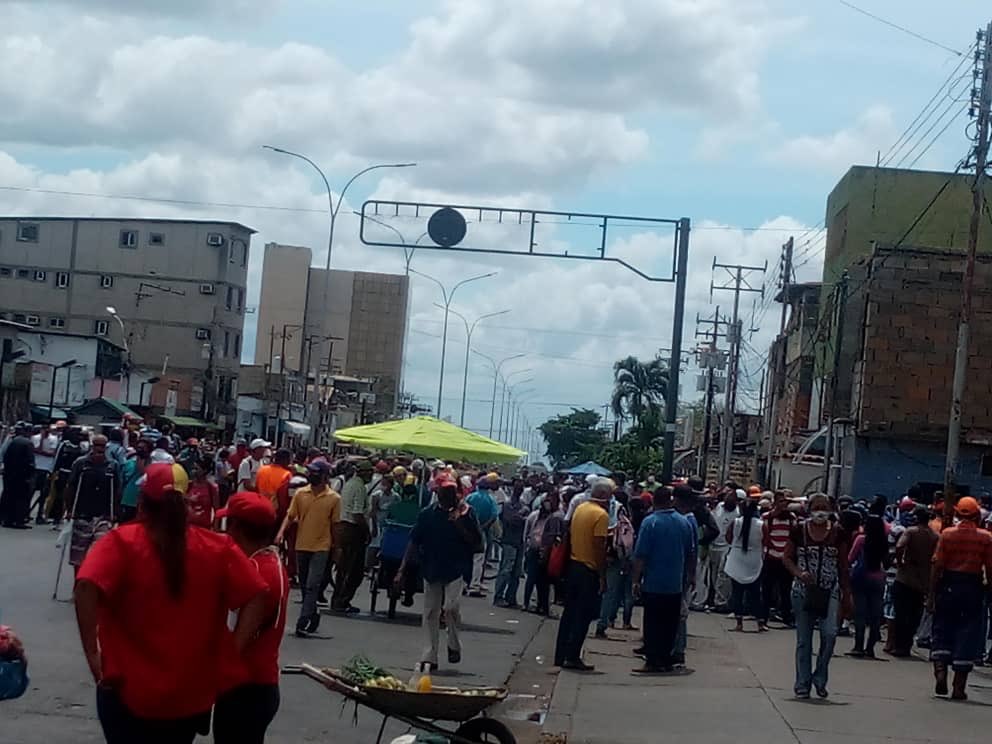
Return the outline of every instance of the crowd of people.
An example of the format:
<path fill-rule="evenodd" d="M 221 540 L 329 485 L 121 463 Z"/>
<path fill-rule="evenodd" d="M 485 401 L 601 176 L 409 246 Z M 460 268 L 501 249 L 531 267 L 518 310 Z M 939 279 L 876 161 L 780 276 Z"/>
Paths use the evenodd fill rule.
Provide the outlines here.
<path fill-rule="evenodd" d="M 463 597 L 488 598 L 495 606 L 551 616 L 561 606 L 554 662 L 565 671 L 591 671 L 582 651 L 591 627 L 600 639 L 615 629 L 639 633 L 637 674 L 678 674 L 684 669 L 691 612 L 727 613 L 738 632 L 752 618 L 759 632 L 794 627 L 796 642 L 795 695 L 828 697 L 828 671 L 838 635 L 854 635 L 848 656 L 872 660 L 879 651 L 904 658 L 916 647 L 930 649 L 937 694 L 964 700 L 970 669 L 987 660 L 992 544 L 988 507 L 969 497 L 927 505 L 915 488 L 894 505 L 881 496 L 869 503 L 817 494 L 798 499 L 789 490 L 713 483 L 694 477 L 664 485 L 652 477 L 579 477 L 521 470 L 513 474 L 409 457 L 379 457 L 277 448 L 259 438 L 225 447 L 164 431 L 150 435 L 123 427 L 98 435 L 59 423 L 47 428 L 18 425 L 2 445 L 3 483 L 0 524 L 17 529 L 50 522 L 67 536 L 69 560 L 75 571 L 74 598 L 84 653 L 98 688 L 98 712 L 108 742 L 152 741 L 165 730 L 173 741 L 190 741 L 212 721 L 215 741 L 260 742 L 279 705 L 278 656 L 291 586 L 299 587 L 302 601 L 293 632 L 300 637 L 316 636 L 323 614 L 356 614 L 355 593 L 371 570 L 381 588 L 408 607 L 423 592 L 421 668 L 438 668 L 443 627 L 448 665 L 461 662 L 460 620 Z M 207 671 L 191 686 L 183 671 L 195 659 Z M 634 626 L 634 606 L 642 606 L 641 629 Z"/>

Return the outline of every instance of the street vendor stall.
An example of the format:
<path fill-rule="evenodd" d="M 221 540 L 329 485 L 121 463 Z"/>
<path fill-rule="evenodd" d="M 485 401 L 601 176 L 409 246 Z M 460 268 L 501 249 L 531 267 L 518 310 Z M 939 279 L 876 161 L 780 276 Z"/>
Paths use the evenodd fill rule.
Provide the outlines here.
<path fill-rule="evenodd" d="M 374 424 L 347 428 L 336 431 L 334 435 L 338 441 L 357 444 L 370 449 L 399 451 L 426 457 L 477 463 L 514 463 L 527 454 L 523 451 L 475 433 L 444 421 L 428 416 L 420 416 Z"/>

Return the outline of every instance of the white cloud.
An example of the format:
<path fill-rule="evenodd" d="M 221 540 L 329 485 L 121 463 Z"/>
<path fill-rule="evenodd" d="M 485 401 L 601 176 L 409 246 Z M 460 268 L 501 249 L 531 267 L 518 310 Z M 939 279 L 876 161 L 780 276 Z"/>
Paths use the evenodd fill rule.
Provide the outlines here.
<path fill-rule="evenodd" d="M 792 168 L 803 168 L 822 171 L 833 174 L 843 172 L 853 164 L 875 163 L 877 152 L 886 150 L 896 139 L 898 135 L 892 112 L 886 105 L 875 105 L 863 112 L 853 124 L 824 135 L 804 135 L 786 140 L 769 153 L 769 158 Z"/>
<path fill-rule="evenodd" d="M 206 15 L 222 14 L 229 18 L 236 19 L 243 14 L 256 19 L 259 14 L 271 10 L 281 4 L 282 0 L 0 0 L 0 6 L 12 6 L 16 8 L 37 8 L 43 11 L 59 12 L 68 9 L 83 11 L 89 14 L 171 16 L 182 18 Z"/>

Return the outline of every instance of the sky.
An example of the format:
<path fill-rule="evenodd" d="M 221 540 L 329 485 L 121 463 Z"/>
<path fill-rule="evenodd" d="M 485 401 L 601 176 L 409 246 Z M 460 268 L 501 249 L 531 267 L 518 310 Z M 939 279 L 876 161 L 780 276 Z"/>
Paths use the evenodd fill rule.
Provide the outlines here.
<path fill-rule="evenodd" d="M 849 166 L 889 158 L 892 165 L 951 170 L 968 149 L 957 65 L 987 20 L 988 4 L 967 0 L 941 5 L 880 0 L 860 0 L 859 8 L 925 37 L 925 41 L 857 11 L 841 0 L 409 0 L 80 0 L 0 3 L 0 214 L 169 217 L 234 220 L 255 228 L 249 272 L 249 306 L 257 303 L 264 243 L 272 241 L 313 247 L 315 265 L 324 265 L 328 224 L 323 183 L 303 162 L 261 149 L 265 143 L 307 154 L 325 170 L 335 192 L 358 170 L 375 163 L 417 162 L 416 168 L 374 171 L 358 179 L 345 196 L 332 255 L 333 268 L 403 273 L 403 251 L 362 245 L 355 211 L 368 198 L 692 220 L 684 333 L 686 348 L 693 348 L 697 317 L 728 310 L 732 295 L 709 288 L 725 279 L 713 262 L 769 267 L 752 281 L 766 293 L 743 296 L 740 311 L 747 327 L 740 408 L 756 409 L 763 364 L 780 315 L 773 300 L 781 245 L 795 235 L 798 280 L 813 281 L 821 275 L 825 197 Z M 603 262 L 418 250 L 411 267 L 449 285 L 484 272 L 498 274 L 459 288 L 450 306 L 468 318 L 510 310 L 478 324 L 471 347 L 495 359 L 527 353 L 503 366 L 518 386 L 522 417 L 533 426 L 574 406 L 601 408 L 609 401 L 613 362 L 630 354 L 648 360 L 672 338 L 673 287 Z M 422 403 L 436 407 L 442 326 L 441 293 L 432 281 L 414 275 L 404 384 Z M 672 264 L 671 233 L 624 227 L 611 237 L 611 249 L 650 274 Z M 490 363 L 473 353 L 469 368 L 465 426 L 489 432 L 493 377 Z M 441 413 L 459 419 L 465 351 L 465 328 L 452 316 Z M 598 239 L 594 228 L 546 224 L 539 235 L 544 246 L 583 254 Z M 469 224 L 472 245 L 515 248 L 527 237 L 517 230 Z M 925 105 L 940 90 L 934 123 L 901 138 Z M 424 228 L 409 220 L 391 222 L 411 243 Z M 690 363 L 682 385 L 683 398 L 694 399 L 696 367 Z M 244 358 L 253 359 L 254 329 L 247 330 Z"/>

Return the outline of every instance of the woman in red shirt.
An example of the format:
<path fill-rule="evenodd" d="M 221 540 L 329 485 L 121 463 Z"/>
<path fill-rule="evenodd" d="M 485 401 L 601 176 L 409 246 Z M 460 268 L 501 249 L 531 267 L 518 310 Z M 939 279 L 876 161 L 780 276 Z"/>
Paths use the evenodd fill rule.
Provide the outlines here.
<path fill-rule="evenodd" d="M 78 573 L 74 596 L 80 635 L 88 664 L 97 686 L 97 709 L 107 744 L 189 744 L 198 732 L 208 731 L 210 711 L 217 695 L 228 611 L 241 609 L 232 639 L 240 653 L 265 620 L 265 583 L 249 560 L 228 536 L 189 527 L 184 497 L 189 479 L 180 464 L 158 462 L 147 467 L 140 495 L 138 521 L 113 529 L 90 550 Z"/>
<path fill-rule="evenodd" d="M 263 744 L 266 731 L 279 708 L 279 646 L 285 630 L 289 580 L 276 548 L 271 542 L 277 518 L 276 509 L 269 498 L 255 492 L 240 492 L 231 497 L 226 508 L 218 511 L 218 517 L 226 517 L 228 534 L 249 559 L 267 586 L 264 593 L 265 619 L 258 633 L 241 655 L 228 643 L 229 652 L 225 655 L 221 672 L 220 694 L 214 708 L 213 729 L 215 744 Z"/>
<path fill-rule="evenodd" d="M 206 456 L 197 461 L 193 467 L 192 479 L 185 497 L 188 513 L 188 523 L 194 526 L 210 529 L 213 525 L 214 515 L 214 509 L 219 507 L 219 495 L 217 485 L 209 479 L 212 468 L 212 458 Z"/>

